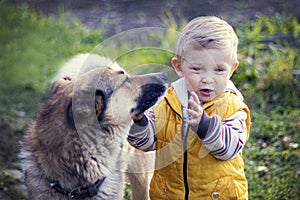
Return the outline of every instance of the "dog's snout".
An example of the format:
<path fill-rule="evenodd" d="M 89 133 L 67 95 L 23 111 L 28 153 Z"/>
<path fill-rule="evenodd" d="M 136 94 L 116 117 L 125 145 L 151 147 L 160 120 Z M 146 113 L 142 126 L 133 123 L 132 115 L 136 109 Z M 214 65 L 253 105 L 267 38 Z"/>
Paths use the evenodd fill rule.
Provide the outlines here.
<path fill-rule="evenodd" d="M 159 73 L 158 77 L 159 75 L 159 79 L 160 78 L 165 82 L 169 81 L 168 80 L 168 76 L 167 73 L 163 72 L 161 73 Z"/>

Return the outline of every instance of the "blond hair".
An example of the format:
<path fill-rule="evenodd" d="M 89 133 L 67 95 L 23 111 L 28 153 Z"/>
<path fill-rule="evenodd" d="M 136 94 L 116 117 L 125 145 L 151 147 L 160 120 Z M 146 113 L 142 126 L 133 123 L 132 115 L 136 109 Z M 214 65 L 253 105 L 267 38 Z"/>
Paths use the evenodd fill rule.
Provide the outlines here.
<path fill-rule="evenodd" d="M 217 17 L 211 16 L 204 16 L 202 17 L 198 17 L 190 21 L 184 28 L 179 35 L 177 40 L 176 49 L 176 57 L 180 60 L 185 54 L 188 50 L 194 49 L 192 50 L 211 49 L 228 49 L 230 52 L 230 61 L 233 63 L 237 61 L 237 52 L 238 40 L 237 36 L 232 27 L 225 21 Z"/>

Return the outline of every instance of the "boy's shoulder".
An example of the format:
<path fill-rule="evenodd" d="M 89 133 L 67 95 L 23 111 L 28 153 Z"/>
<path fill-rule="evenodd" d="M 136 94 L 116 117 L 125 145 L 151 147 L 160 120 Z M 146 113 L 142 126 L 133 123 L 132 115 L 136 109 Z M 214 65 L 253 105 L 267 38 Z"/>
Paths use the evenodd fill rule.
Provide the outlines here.
<path fill-rule="evenodd" d="M 244 101 L 244 99 L 239 96 L 234 90 L 228 90 L 214 100 L 212 102 L 216 105 L 221 104 L 229 106 L 235 106 L 244 107 L 248 107 Z"/>
<path fill-rule="evenodd" d="M 204 110 L 210 115 L 214 114 L 218 114 L 222 119 L 230 116 L 235 113 L 239 110 L 245 110 L 243 109 L 249 110 L 248 107 L 238 95 L 233 91 L 229 91 L 225 92 L 216 98 L 212 101 L 204 104 L 203 107 Z"/>
<path fill-rule="evenodd" d="M 180 115 L 181 115 L 181 104 L 179 99 L 176 93 L 174 88 L 173 87 L 169 87 L 165 93 L 165 94 L 162 100 L 157 103 L 156 103 L 154 107 L 158 108 L 158 107 L 162 108 L 169 107 L 174 111 Z"/>
<path fill-rule="evenodd" d="M 180 101 L 178 96 L 174 88 L 173 87 L 169 87 L 166 92 L 164 98 L 165 102 L 174 105 L 172 106 L 181 107 Z"/>

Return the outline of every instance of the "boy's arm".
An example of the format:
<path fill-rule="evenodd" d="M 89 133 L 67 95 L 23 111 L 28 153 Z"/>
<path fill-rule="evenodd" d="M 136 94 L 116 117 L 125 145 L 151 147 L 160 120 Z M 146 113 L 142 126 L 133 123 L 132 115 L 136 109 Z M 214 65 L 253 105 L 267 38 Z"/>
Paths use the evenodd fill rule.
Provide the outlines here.
<path fill-rule="evenodd" d="M 228 160 L 234 158 L 243 148 L 246 142 L 247 138 L 247 132 L 246 123 L 247 115 L 244 110 L 239 110 L 239 111 L 224 121 L 221 121 L 220 117 L 216 115 L 210 117 L 204 112 L 198 127 L 196 131 L 199 137 L 203 144 L 210 152 L 212 154 L 217 158 L 223 160 Z"/>
<path fill-rule="evenodd" d="M 154 118 L 154 114 L 152 109 L 150 109 L 148 113 L 143 115 L 143 116 L 140 120 L 136 121 L 135 120 L 133 125 L 132 125 L 127 139 L 130 144 L 136 148 L 141 150 L 144 151 L 148 151 L 155 150 L 156 146 L 155 123 Z"/>

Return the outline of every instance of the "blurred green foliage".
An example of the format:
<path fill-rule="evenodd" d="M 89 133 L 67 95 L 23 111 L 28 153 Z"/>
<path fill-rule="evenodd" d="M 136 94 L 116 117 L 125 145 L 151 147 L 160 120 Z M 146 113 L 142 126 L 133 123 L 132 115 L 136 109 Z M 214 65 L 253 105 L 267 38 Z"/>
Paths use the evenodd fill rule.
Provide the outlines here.
<path fill-rule="evenodd" d="M 62 15 L 58 18 L 49 18 L 38 14 L 26 8 L 14 8 L 0 5 L 0 21 L 1 27 L 0 36 L 1 48 L 0 52 L 1 58 L 1 73 L 0 78 L 1 82 L 0 86 L 2 90 L 17 87 L 21 87 L 25 89 L 32 89 L 42 94 L 48 86 L 49 77 L 53 76 L 59 64 L 67 58 L 79 52 L 85 52 L 90 50 L 103 39 L 101 35 L 98 31 L 94 31 L 84 26 L 77 20 L 67 22 Z"/>
<path fill-rule="evenodd" d="M 262 17 L 254 22 L 250 21 L 243 23 L 239 23 L 236 30 L 240 40 L 239 51 L 239 56 L 240 64 L 238 69 L 233 78 L 239 86 L 239 88 L 247 98 L 248 102 L 252 107 L 266 110 L 274 108 L 278 106 L 282 106 L 300 107 L 299 94 L 299 79 L 294 72 L 300 69 L 299 49 L 300 45 L 300 27 L 297 19 L 290 16 L 284 16 L 266 17 Z"/>
<path fill-rule="evenodd" d="M 3 172 L 1 168 L 19 168 L 19 162 L 17 157 L 19 141 L 30 120 L 34 117 L 39 105 L 48 96 L 48 88 L 53 77 L 60 65 L 74 55 L 81 52 L 89 52 L 102 53 L 115 59 L 128 71 L 134 73 L 144 73 L 164 70 L 168 72 L 172 80 L 177 78 L 170 66 L 170 59 L 173 55 L 176 37 L 176 31 L 169 30 L 163 34 L 150 34 L 151 40 L 155 41 L 155 48 L 143 48 L 143 43 L 131 45 L 130 41 L 112 44 L 113 38 L 104 38 L 101 32 L 84 26 L 74 17 L 70 20 L 66 20 L 62 15 L 55 18 L 43 16 L 25 7 L 14 8 L 1 3 L 0 8 L 0 40 L 1 44 L 0 55 L 0 132 L 0 173 L 0 191 L 14 191 L 7 188 L 16 181 Z M 243 93 L 246 101 L 252 112 L 252 127 L 250 139 L 244 150 L 246 172 L 249 183 L 249 199 L 297 199 L 300 195 L 299 189 L 300 181 L 300 161 L 299 156 L 300 128 L 300 79 L 299 75 L 300 65 L 299 57 L 300 43 L 299 37 L 300 25 L 295 17 L 285 15 L 269 17 L 262 16 L 256 20 L 246 21 L 232 20 L 240 40 L 239 49 L 239 67 L 232 78 Z M 163 20 L 172 29 L 180 30 L 186 23 L 184 17 L 179 26 L 169 12 Z M 130 185 L 126 186 L 126 200 L 130 195 Z"/>

